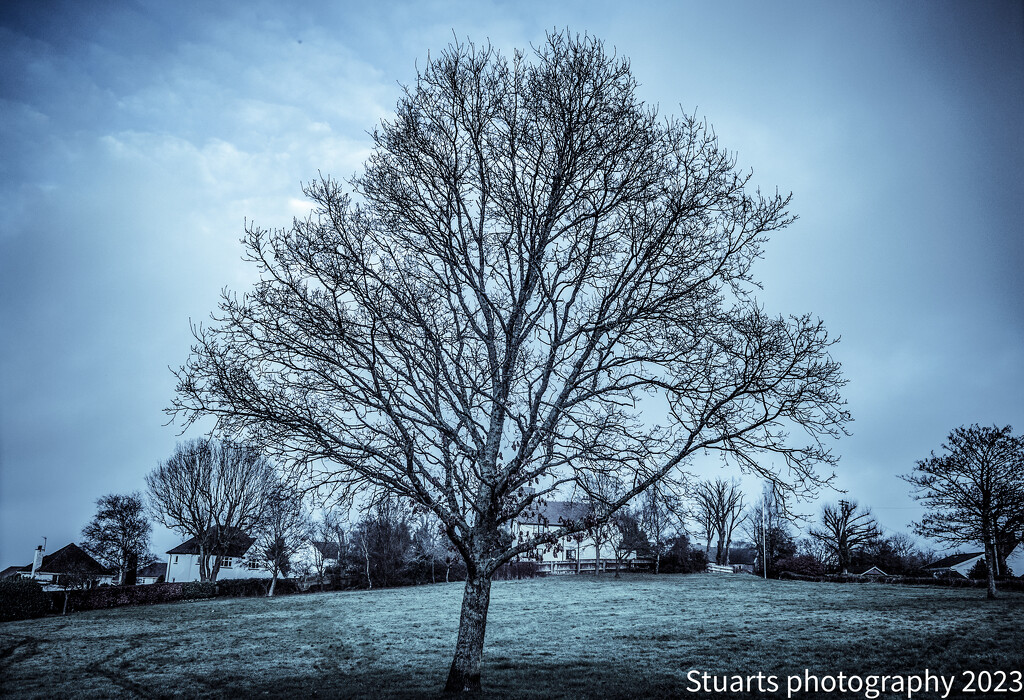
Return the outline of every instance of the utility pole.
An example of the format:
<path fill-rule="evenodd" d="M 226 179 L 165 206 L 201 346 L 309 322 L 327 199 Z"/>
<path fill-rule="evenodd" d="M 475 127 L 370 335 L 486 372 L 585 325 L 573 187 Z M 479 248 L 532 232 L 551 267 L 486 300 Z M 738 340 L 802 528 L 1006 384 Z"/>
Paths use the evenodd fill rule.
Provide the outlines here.
<path fill-rule="evenodd" d="M 765 498 L 762 507 L 762 529 L 763 551 L 763 559 L 762 563 L 764 578 L 767 581 L 767 541 L 766 514 L 768 503 L 767 498 Z"/>

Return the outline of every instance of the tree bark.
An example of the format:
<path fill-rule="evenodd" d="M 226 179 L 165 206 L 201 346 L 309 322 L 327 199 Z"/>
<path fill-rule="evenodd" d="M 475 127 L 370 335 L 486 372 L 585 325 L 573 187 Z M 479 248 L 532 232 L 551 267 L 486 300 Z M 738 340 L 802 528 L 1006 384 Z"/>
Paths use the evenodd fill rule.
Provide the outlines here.
<path fill-rule="evenodd" d="M 995 547 L 992 541 L 990 540 L 985 543 L 985 554 L 987 573 L 987 598 L 991 599 L 996 598 L 995 569 Z"/>
<path fill-rule="evenodd" d="M 267 597 L 273 597 L 277 578 L 277 574 L 276 570 L 273 574 L 271 584 L 267 593 Z"/>
<path fill-rule="evenodd" d="M 479 692 L 481 688 L 480 666 L 484 642 L 491 582 L 488 576 L 472 574 L 467 577 L 462 606 L 458 637 L 454 656 L 444 691 L 450 693 L 465 692 Z"/>

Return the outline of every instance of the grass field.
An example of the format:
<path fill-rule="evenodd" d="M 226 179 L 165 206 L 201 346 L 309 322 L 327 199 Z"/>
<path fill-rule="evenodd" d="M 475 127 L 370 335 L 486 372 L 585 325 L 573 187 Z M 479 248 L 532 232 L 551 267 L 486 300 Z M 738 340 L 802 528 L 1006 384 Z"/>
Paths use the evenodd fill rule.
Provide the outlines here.
<path fill-rule="evenodd" d="M 690 694 L 687 673 L 693 669 L 714 674 L 774 674 L 780 677 L 780 693 L 750 697 L 786 697 L 784 679 L 791 674 L 877 674 L 958 673 L 965 669 L 1024 670 L 1024 595 L 1008 593 L 988 602 L 984 590 L 768 581 L 746 575 L 632 576 L 574 576 L 494 583 L 482 678 L 487 697 L 708 697 L 702 693 Z M 462 585 L 453 583 L 400 589 L 323 593 L 265 599 L 223 599 L 89 612 L 69 616 L 0 624 L 0 694 L 17 697 L 159 697 L 176 696 L 403 697 L 439 694 L 453 650 Z M 835 692 L 827 697 L 866 697 Z"/>

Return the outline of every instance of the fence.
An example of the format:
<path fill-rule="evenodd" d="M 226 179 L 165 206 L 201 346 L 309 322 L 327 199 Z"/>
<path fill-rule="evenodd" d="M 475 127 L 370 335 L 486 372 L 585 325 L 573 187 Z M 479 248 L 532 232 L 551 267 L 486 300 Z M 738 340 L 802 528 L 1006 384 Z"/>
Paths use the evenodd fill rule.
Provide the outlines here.
<path fill-rule="evenodd" d="M 597 572 L 598 564 L 597 559 L 581 559 L 578 561 L 574 560 L 554 561 L 542 561 L 536 563 L 537 573 L 543 575 L 568 575 L 588 573 L 593 574 Z M 621 571 L 647 571 L 652 569 L 654 561 L 649 558 L 638 558 L 622 562 Z M 619 565 L 614 559 L 610 560 L 601 559 L 600 564 L 600 571 L 614 573 L 619 570 Z"/>

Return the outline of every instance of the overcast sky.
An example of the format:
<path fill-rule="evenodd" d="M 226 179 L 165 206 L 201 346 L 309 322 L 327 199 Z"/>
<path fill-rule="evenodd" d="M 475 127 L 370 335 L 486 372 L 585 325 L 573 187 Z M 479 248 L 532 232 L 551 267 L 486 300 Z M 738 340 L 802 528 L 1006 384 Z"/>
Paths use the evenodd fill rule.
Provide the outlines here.
<path fill-rule="evenodd" d="M 872 510 L 888 531 L 904 530 L 919 512 L 899 478 L 961 424 L 1024 424 L 1024 2 L 678 3 L 635 4 L 622 2 L 296 3 L 301 9 L 250 1 L 215 10 L 199 2 L 32 2 L 5 2 L 0 10 L 0 567 L 27 563 L 45 535 L 49 552 L 78 539 L 100 495 L 144 489 L 144 475 L 170 454 L 179 436 L 162 411 L 174 393 L 170 367 L 184 363 L 190 344 L 189 320 L 206 319 L 223 287 L 246 291 L 255 272 L 240 261 L 243 220 L 276 227 L 309 210 L 299 187 L 318 173 L 350 177 L 368 155 L 368 131 L 394 107 L 401 84 L 456 35 L 509 50 L 537 44 L 552 27 L 591 33 L 631 59 L 642 97 L 666 113 L 698 112 L 762 187 L 792 192 L 799 221 L 774 238 L 757 270 L 769 311 L 815 313 L 841 341 L 834 354 L 844 364 L 853 435 L 835 444 L 842 459 L 836 484 Z M 180 540 L 157 529 L 153 549 L 161 554 Z"/>

